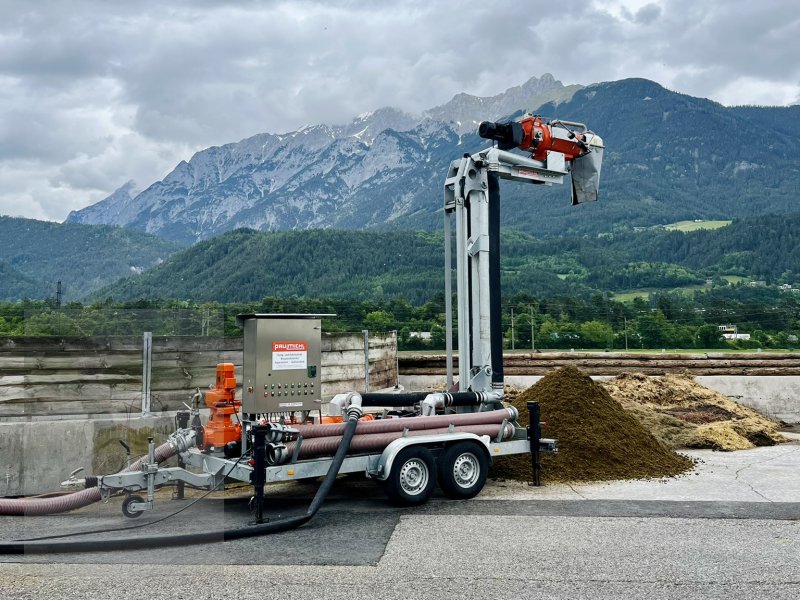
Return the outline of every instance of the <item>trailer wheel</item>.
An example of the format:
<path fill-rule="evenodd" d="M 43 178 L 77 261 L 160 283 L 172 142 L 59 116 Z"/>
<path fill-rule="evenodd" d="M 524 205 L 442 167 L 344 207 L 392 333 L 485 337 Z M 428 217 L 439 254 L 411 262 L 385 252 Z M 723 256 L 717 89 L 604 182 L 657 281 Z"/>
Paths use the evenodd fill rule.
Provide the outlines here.
<path fill-rule="evenodd" d="M 441 489 L 446 496 L 453 499 L 467 499 L 472 498 L 480 492 L 484 486 L 488 475 L 489 461 L 485 451 L 476 443 L 467 441 L 453 444 L 440 456 L 438 467 L 438 482 Z"/>
<path fill-rule="evenodd" d="M 144 502 L 143 498 L 137 495 L 129 495 L 122 501 L 122 512 L 125 517 L 132 518 L 136 518 L 142 516 L 144 511 L 133 511 L 130 506 L 133 502 L 140 503 Z"/>
<path fill-rule="evenodd" d="M 411 446 L 400 451 L 395 459 L 389 476 L 384 483 L 384 489 L 390 501 L 397 506 L 414 506 L 423 504 L 429 499 L 433 492 L 436 480 L 436 462 L 430 450 L 421 446 Z"/>

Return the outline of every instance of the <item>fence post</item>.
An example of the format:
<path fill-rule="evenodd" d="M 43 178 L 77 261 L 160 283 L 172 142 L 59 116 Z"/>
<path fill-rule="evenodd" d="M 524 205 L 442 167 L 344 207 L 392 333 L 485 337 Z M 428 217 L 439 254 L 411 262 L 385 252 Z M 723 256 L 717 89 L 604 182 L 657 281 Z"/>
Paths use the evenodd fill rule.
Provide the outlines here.
<path fill-rule="evenodd" d="M 144 332 L 143 337 L 143 365 L 142 388 L 142 397 L 141 412 L 142 416 L 147 416 L 150 414 L 151 400 L 151 381 L 152 359 L 152 332 Z"/>
<path fill-rule="evenodd" d="M 363 330 L 364 342 L 364 346 L 365 376 L 364 374 L 365 387 L 364 392 L 369 392 L 370 381 L 369 364 L 369 330 Z"/>
<path fill-rule="evenodd" d="M 399 352 L 398 331 L 393 329 L 394 341 L 395 365 L 395 389 L 399 389 L 400 386 L 399 381 Z M 452 376 L 452 367 L 450 373 Z"/>

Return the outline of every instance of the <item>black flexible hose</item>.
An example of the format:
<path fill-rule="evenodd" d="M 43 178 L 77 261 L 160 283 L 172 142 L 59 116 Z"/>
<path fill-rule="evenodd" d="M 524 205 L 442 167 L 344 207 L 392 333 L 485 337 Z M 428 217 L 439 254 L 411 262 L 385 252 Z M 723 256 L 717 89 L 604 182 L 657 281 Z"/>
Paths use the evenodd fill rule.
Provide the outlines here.
<path fill-rule="evenodd" d="M 367 407 L 394 407 L 411 406 L 425 399 L 430 392 L 408 392 L 395 394 L 393 393 L 368 392 L 360 394 L 362 399 L 362 406 Z"/>
<path fill-rule="evenodd" d="M 0 543 L 0 555 L 50 554 L 63 553 L 132 550 L 146 549 L 173 546 L 211 543 L 241 539 L 282 532 L 297 528 L 311 520 L 318 511 L 332 487 L 347 453 L 358 422 L 356 417 L 350 417 L 341 442 L 323 482 L 316 493 L 305 514 L 290 517 L 264 524 L 247 527 L 173 536 L 157 536 L 96 540 L 24 543 L 20 542 L 8 542 Z"/>
<path fill-rule="evenodd" d="M 373 392 L 360 394 L 362 399 L 362 406 L 367 407 L 376 407 L 383 408 L 411 406 L 422 401 L 432 393 L 446 393 L 444 392 L 422 392 L 388 393 Z M 449 394 L 449 406 L 468 406 L 480 404 L 480 398 L 476 392 L 456 392 Z"/>

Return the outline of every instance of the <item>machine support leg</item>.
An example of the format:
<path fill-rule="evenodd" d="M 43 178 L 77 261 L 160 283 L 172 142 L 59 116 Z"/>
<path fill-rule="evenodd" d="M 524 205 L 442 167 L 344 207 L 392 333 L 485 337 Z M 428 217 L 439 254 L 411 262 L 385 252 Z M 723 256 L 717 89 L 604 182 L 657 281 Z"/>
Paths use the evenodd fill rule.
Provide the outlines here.
<path fill-rule="evenodd" d="M 532 466 L 532 481 L 530 485 L 535 486 L 541 486 L 540 442 L 541 436 L 540 407 L 538 402 L 527 402 L 527 407 L 529 414 L 529 424 L 527 428 L 528 438 L 530 442 L 530 450 Z"/>
<path fill-rule="evenodd" d="M 268 428 L 258 425 L 252 427 L 253 439 L 253 456 L 254 464 L 253 471 L 251 475 L 251 481 L 254 487 L 254 502 L 255 524 L 260 524 L 264 522 L 263 515 L 264 489 L 266 476 L 266 436 Z"/>
<path fill-rule="evenodd" d="M 184 429 L 188 428 L 189 420 L 190 416 L 189 412 L 183 411 L 179 411 L 176 415 L 176 423 L 178 429 Z M 185 482 L 181 480 L 177 482 L 174 499 L 181 500 L 185 499 Z M 179 454 L 178 463 L 178 467 L 185 468 L 185 462 L 181 459 Z"/>
<path fill-rule="evenodd" d="M 148 440 L 148 462 L 147 485 L 147 498 L 148 504 L 152 505 L 154 498 L 155 485 L 154 483 L 155 471 L 157 471 L 158 465 L 155 459 L 155 447 L 154 438 L 150 437 Z"/>

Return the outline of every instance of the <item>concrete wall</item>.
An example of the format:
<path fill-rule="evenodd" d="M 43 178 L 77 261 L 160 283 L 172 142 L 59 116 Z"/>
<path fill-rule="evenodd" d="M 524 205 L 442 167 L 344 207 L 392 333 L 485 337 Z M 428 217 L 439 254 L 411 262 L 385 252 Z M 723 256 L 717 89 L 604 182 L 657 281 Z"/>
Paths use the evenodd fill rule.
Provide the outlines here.
<path fill-rule="evenodd" d="M 174 411 L 188 401 L 196 387 L 205 388 L 214 382 L 216 363 L 233 362 L 237 368 L 237 376 L 241 381 L 242 339 L 171 337 L 153 337 L 153 361 L 152 416 L 141 418 L 142 340 L 138 338 L 96 338 L 0 338 L 0 496 L 32 495 L 56 491 L 72 470 L 83 466 L 81 476 L 114 473 L 126 464 L 124 451 L 118 441 L 121 437 L 131 446 L 137 458 L 146 452 L 148 435 L 161 444 L 174 429 Z M 365 384 L 364 338 L 362 332 L 322 334 L 322 398 L 347 390 L 363 391 Z M 397 342 L 395 333 L 370 333 L 368 353 L 371 391 L 393 386 L 397 383 Z"/>
<path fill-rule="evenodd" d="M 800 423 L 800 376 L 697 376 L 696 379 L 700 384 L 717 391 L 745 405 L 753 408 L 767 415 L 791 424 Z M 407 390 L 444 389 L 446 381 L 445 376 L 431 375 L 400 375 L 400 382 Z M 526 376 L 505 376 L 505 383 L 520 389 L 526 389 L 543 377 L 538 375 Z M 613 378 L 610 376 L 591 376 L 598 381 Z"/>
<path fill-rule="evenodd" d="M 6 417 L 115 414 L 140 412 L 142 392 L 142 339 L 135 337 L 103 337 L 69 338 L 26 337 L 22 338 L 0 338 L 0 420 Z M 235 363 L 237 379 L 241 380 L 243 338 L 187 337 L 152 337 L 151 411 L 155 412 L 179 410 L 190 398 L 197 387 L 204 389 L 215 382 L 215 366 L 222 361 Z M 324 333 L 322 339 L 322 393 L 325 398 L 346 390 L 364 390 L 364 333 L 351 333 Z M 374 390 L 394 386 L 397 380 L 397 341 L 394 332 L 369 334 L 370 388 Z"/>
<path fill-rule="evenodd" d="M 68 478 L 70 472 L 79 467 L 85 468 L 79 477 L 117 472 L 125 466 L 125 451 L 117 440 L 122 439 L 130 445 L 135 459 L 146 453 L 147 439 L 150 435 L 160 444 L 174 429 L 174 414 L 143 418 L 124 415 L 108 415 L 101 418 L 13 420 L 0 421 L 0 496 L 33 495 L 61 490 L 60 483 Z"/>

